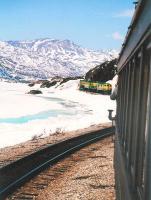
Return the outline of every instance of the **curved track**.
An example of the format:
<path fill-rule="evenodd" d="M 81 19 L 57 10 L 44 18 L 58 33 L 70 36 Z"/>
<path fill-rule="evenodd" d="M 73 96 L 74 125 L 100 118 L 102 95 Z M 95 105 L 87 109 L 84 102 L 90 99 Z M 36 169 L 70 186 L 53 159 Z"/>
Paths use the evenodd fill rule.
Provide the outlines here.
<path fill-rule="evenodd" d="M 11 193 L 18 187 L 22 185 L 24 183 L 43 170 L 52 165 L 58 161 L 64 158 L 68 155 L 87 145 L 102 139 L 109 136 L 113 135 L 115 130 L 114 127 L 109 127 L 111 128 L 108 128 L 93 132 L 63 141 L 49 146 L 30 155 L 16 161 L 10 164 L 5 166 L 0 169 L 0 199 L 4 199 L 6 197 Z"/>

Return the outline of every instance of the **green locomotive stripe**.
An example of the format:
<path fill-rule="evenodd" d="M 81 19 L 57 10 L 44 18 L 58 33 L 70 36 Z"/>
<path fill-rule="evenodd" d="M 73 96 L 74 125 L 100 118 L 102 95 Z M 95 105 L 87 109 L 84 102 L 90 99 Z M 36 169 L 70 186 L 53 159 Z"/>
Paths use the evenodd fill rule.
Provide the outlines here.
<path fill-rule="evenodd" d="M 101 93 L 101 92 L 103 93 L 110 94 L 112 89 L 112 85 L 108 83 L 98 82 L 88 81 L 84 80 L 80 80 L 80 84 L 79 88 L 82 90 L 88 90 L 92 91 L 90 90 L 95 91 Z"/>

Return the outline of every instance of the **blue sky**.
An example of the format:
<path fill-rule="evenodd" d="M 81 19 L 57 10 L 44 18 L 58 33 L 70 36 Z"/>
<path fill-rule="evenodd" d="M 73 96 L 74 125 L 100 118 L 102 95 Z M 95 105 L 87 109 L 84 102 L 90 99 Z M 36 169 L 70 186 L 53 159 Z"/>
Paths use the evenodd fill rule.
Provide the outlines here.
<path fill-rule="evenodd" d="M 69 39 L 80 45 L 84 47 L 89 48 L 96 50 L 103 49 L 120 49 L 122 42 L 127 31 L 127 28 L 131 20 L 132 15 L 134 7 L 133 0 L 4 0 L 0 0 L 0 40 L 19 40 L 43 38 L 65 39 Z"/>

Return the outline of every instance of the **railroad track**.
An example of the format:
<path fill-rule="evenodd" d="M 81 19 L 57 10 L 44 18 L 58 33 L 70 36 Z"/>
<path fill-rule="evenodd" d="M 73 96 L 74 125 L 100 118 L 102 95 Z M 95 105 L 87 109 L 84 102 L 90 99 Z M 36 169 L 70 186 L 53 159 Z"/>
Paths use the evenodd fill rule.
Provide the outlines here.
<path fill-rule="evenodd" d="M 113 135 L 115 130 L 114 127 L 109 127 L 111 128 L 108 128 L 93 132 L 89 133 L 60 142 L 49 146 L 36 152 L 22 158 L 16 161 L 1 168 L 0 169 L 0 199 L 4 199 L 19 187 L 23 184 L 42 171 L 48 167 L 49 167 L 57 162 L 62 159 L 66 157 L 70 154 L 89 144 L 93 143 L 102 139 L 109 136 Z"/>

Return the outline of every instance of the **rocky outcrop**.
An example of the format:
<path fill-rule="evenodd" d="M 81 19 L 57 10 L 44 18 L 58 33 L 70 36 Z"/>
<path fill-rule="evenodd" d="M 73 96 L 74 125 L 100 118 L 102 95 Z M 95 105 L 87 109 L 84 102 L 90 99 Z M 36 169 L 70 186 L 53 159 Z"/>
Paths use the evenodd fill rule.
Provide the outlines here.
<path fill-rule="evenodd" d="M 67 82 L 71 80 L 75 80 L 83 78 L 84 77 L 79 76 L 77 77 L 67 77 L 69 78 L 55 77 L 51 78 L 51 80 L 42 80 L 40 83 L 40 85 L 41 83 L 40 88 L 49 88 L 57 84 L 58 83 L 60 85 Z"/>
<path fill-rule="evenodd" d="M 39 90 L 31 90 L 27 93 L 30 94 L 41 94 L 43 93 Z"/>
<path fill-rule="evenodd" d="M 30 87 L 32 87 L 36 84 L 34 83 L 29 83 L 28 86 Z"/>
<path fill-rule="evenodd" d="M 57 81 L 52 81 L 47 80 L 43 81 L 43 82 L 40 87 L 43 88 L 48 88 L 52 86 L 56 85 Z"/>
<path fill-rule="evenodd" d="M 83 79 L 85 77 L 79 76 L 77 77 L 73 77 L 63 78 L 63 79 L 60 83 L 60 85 L 67 82 L 71 80 Z"/>
<path fill-rule="evenodd" d="M 109 80 L 112 80 L 116 73 L 117 69 L 117 59 L 113 59 L 115 60 L 107 61 L 105 62 L 99 65 L 98 65 L 94 68 L 90 70 L 86 73 L 85 79 L 88 81 L 94 81 L 105 82 Z"/>

